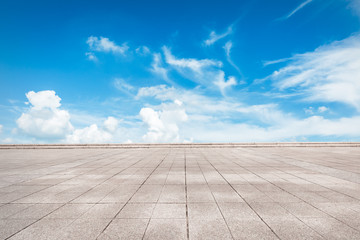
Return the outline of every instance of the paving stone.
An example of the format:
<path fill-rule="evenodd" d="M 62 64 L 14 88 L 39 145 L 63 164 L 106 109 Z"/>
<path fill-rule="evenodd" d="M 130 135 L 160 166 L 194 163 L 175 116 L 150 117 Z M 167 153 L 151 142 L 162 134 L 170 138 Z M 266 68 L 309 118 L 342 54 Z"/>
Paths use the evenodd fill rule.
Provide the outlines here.
<path fill-rule="evenodd" d="M 181 218 L 185 219 L 186 217 L 186 205 L 184 204 L 162 204 L 158 203 L 155 207 L 154 212 L 153 210 L 152 218 L 168 218 L 170 219 Z"/>
<path fill-rule="evenodd" d="M 163 185 L 142 185 L 141 187 L 134 195 L 131 199 L 130 202 L 148 202 L 152 203 L 157 202 L 163 187 Z"/>
<path fill-rule="evenodd" d="M 100 204 L 96 204 L 94 205 L 87 211 L 82 215 L 81 214 L 81 218 L 86 219 L 111 219 L 115 217 L 115 216 L 125 204 L 126 203 L 102 203 Z"/>
<path fill-rule="evenodd" d="M 0 219 L 0 239 L 5 239 L 18 232 L 30 225 L 36 221 L 36 219 Z"/>
<path fill-rule="evenodd" d="M 98 239 L 120 239 L 135 240 L 142 239 L 149 221 L 149 219 L 114 219 L 110 224 L 105 230 L 99 237 Z"/>
<path fill-rule="evenodd" d="M 187 190 L 187 201 L 190 202 L 213 202 L 215 201 L 211 192 L 210 188 L 206 185 L 188 185 Z"/>
<path fill-rule="evenodd" d="M 228 239 L 232 239 L 231 233 L 230 232 L 224 220 L 224 219 L 219 218 L 211 219 L 205 219 L 201 218 L 197 219 L 190 218 L 189 221 L 189 235 L 190 239 L 205 239 L 212 240 L 224 239 L 224 240 Z"/>
<path fill-rule="evenodd" d="M 11 216 L 17 213 L 22 211 L 23 210 L 33 205 L 31 204 L 5 204 L 1 206 L 0 207 L 0 217 L 1 219 L 10 217 Z"/>
<path fill-rule="evenodd" d="M 10 216 L 9 218 L 14 219 L 40 219 L 44 217 L 62 206 L 62 204 L 44 204 L 38 203 L 40 204 L 35 204 L 15 214 Z"/>
<path fill-rule="evenodd" d="M 153 212 L 155 205 L 156 204 L 150 203 L 128 203 L 130 204 L 126 204 L 124 208 L 122 209 L 117 217 L 118 218 L 150 218 Z"/>
<path fill-rule="evenodd" d="M 218 207 L 215 203 L 190 203 L 188 204 L 189 218 L 198 219 L 213 219 L 222 218 L 221 212 L 220 211 Z"/>
<path fill-rule="evenodd" d="M 260 239 L 269 240 L 278 239 L 278 238 L 265 223 L 260 220 L 260 218 L 256 219 L 244 219 L 235 218 L 227 220 L 227 223 L 234 238 L 235 239 Z"/>
<path fill-rule="evenodd" d="M 60 208 L 59 208 L 46 217 L 48 219 L 76 219 L 80 217 L 92 207 L 95 205 L 93 204 L 75 204 L 72 203 L 64 205 Z"/>
<path fill-rule="evenodd" d="M 360 170 L 359 165 L 360 147 L 315 147 L 311 145 L 304 147 L 270 147 L 240 147 L 236 145 L 205 145 L 147 145 L 143 147 L 134 144 L 129 147 L 103 148 L 100 144 L 97 148 L 51 149 L 6 149 L 0 149 L 0 239 L 98 239 L 102 240 L 115 239 L 299 239 L 360 239 Z"/>
<path fill-rule="evenodd" d="M 167 203 L 184 203 L 186 202 L 185 187 L 184 185 L 165 185 L 163 188 L 158 201 L 160 202 Z"/>
<path fill-rule="evenodd" d="M 183 239 L 187 239 L 187 234 L 186 219 L 151 219 L 148 227 L 145 234 L 144 239 L 158 240 L 169 239 L 179 239 L 179 240 Z"/>

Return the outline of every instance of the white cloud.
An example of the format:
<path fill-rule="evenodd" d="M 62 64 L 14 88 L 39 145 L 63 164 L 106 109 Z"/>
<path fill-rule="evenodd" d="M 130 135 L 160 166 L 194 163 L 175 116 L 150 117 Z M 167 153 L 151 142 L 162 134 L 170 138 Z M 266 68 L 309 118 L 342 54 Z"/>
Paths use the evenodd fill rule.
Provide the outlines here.
<path fill-rule="evenodd" d="M 330 109 L 324 106 L 320 106 L 319 108 L 318 106 L 318 112 L 323 113 L 329 110 Z"/>
<path fill-rule="evenodd" d="M 168 76 L 168 70 L 164 67 L 163 66 L 163 61 L 161 55 L 158 53 L 154 53 L 153 56 L 153 62 L 152 62 L 150 71 L 155 74 L 161 77 L 161 79 L 173 85 L 173 84 L 172 80 L 171 82 Z"/>
<path fill-rule="evenodd" d="M 100 52 L 105 52 L 109 53 L 110 52 L 116 54 L 125 55 L 129 48 L 126 43 L 124 43 L 120 46 L 115 43 L 108 38 L 102 37 L 99 38 L 94 36 L 90 36 L 87 40 L 87 42 L 86 42 L 89 46 L 90 50 Z"/>
<path fill-rule="evenodd" d="M 207 122 L 200 124 L 194 124 L 183 130 L 184 135 L 186 136 L 193 135 L 196 142 L 255 142 L 278 141 L 294 141 L 314 136 L 323 138 L 330 137 L 354 138 L 359 138 L 360 134 L 360 117 L 343 118 L 339 119 L 331 120 L 318 116 L 314 116 L 304 119 L 294 119 L 286 123 L 285 121 L 280 125 L 265 127 L 243 123 L 231 123 L 222 121 L 216 122 Z"/>
<path fill-rule="evenodd" d="M 358 0 L 348 0 L 349 4 L 349 6 L 355 13 L 356 14 L 359 16 L 360 16 L 360 1 Z"/>
<path fill-rule="evenodd" d="M 99 128 L 96 124 L 92 124 L 89 126 L 81 129 L 77 129 L 70 134 L 66 136 L 66 140 L 64 140 L 68 143 L 108 143 L 112 142 L 117 131 L 118 130 L 119 120 L 115 118 L 110 116 L 105 120 L 103 124 L 103 128 Z"/>
<path fill-rule="evenodd" d="M 137 48 L 136 48 L 135 52 L 140 55 L 145 56 L 151 53 L 150 49 L 146 46 L 141 46 Z"/>
<path fill-rule="evenodd" d="M 15 142 L 15 140 L 11 138 L 6 138 L 2 140 L 1 139 L 1 143 L 6 144 L 14 144 Z"/>
<path fill-rule="evenodd" d="M 223 48 L 224 48 L 227 59 L 227 60 L 230 64 L 231 65 L 237 70 L 240 75 L 242 75 L 242 74 L 239 68 L 233 61 L 230 54 L 231 54 L 231 50 L 233 45 L 232 41 L 230 41 L 226 42 L 226 43 Z"/>
<path fill-rule="evenodd" d="M 291 61 L 284 67 L 275 72 L 266 78 L 274 81 L 275 86 L 281 90 L 288 89 L 303 93 L 304 99 L 308 101 L 331 102 L 340 102 L 351 105 L 360 111 L 360 35 L 355 35 L 344 40 L 335 42 L 331 44 L 320 47 L 314 51 L 293 56 Z"/>
<path fill-rule="evenodd" d="M 2 132 L 3 126 L 0 124 L 0 135 Z"/>
<path fill-rule="evenodd" d="M 292 60 L 292 58 L 282 58 L 284 59 L 280 59 L 268 61 L 264 61 L 263 64 L 265 66 L 276 64 L 286 62 L 290 60 Z"/>
<path fill-rule="evenodd" d="M 98 59 L 93 52 L 86 52 L 85 55 L 87 56 L 88 60 L 96 62 L 98 61 Z"/>
<path fill-rule="evenodd" d="M 314 108 L 310 106 L 310 107 L 304 109 L 305 113 L 308 114 L 313 115 L 314 113 Z"/>
<path fill-rule="evenodd" d="M 211 32 L 208 39 L 205 40 L 204 43 L 207 47 L 208 46 L 212 45 L 219 40 L 224 38 L 233 33 L 233 25 L 230 25 L 224 33 L 220 34 L 216 34 L 216 32 L 214 31 Z"/>
<path fill-rule="evenodd" d="M 231 76 L 227 78 L 229 79 L 226 81 L 225 80 L 225 76 L 224 72 L 220 71 L 216 81 L 213 83 L 218 86 L 222 94 L 222 95 L 226 95 L 225 94 L 226 89 L 231 87 L 237 85 L 237 83 L 235 77 Z"/>
<path fill-rule="evenodd" d="M 221 77 L 224 78 L 225 73 L 220 69 L 223 65 L 221 61 L 218 61 L 210 59 L 200 59 L 200 60 L 192 58 L 176 58 L 167 47 L 164 46 L 163 49 L 165 57 L 166 63 L 168 64 L 184 77 L 203 86 L 213 88 L 214 86 L 219 87 L 219 90 L 223 93 L 225 88 L 235 84 L 234 79 L 230 78 L 230 82 L 226 83 L 224 79 L 220 79 Z"/>
<path fill-rule="evenodd" d="M 330 108 L 323 106 L 319 106 L 317 109 L 311 106 L 305 109 L 304 110 L 306 114 L 308 114 L 312 115 L 316 113 L 316 112 L 319 113 L 324 113 L 330 110 L 328 109 Z"/>
<path fill-rule="evenodd" d="M 165 57 L 167 63 L 175 67 L 186 68 L 188 68 L 195 72 L 200 73 L 202 72 L 203 68 L 214 66 L 221 67 L 222 63 L 219 61 L 217 61 L 209 59 L 203 59 L 199 60 L 192 58 L 185 58 L 177 59 L 165 45 L 162 49 L 163 49 Z"/>
<path fill-rule="evenodd" d="M 31 108 L 38 110 L 46 108 L 55 109 L 61 106 L 60 101 L 62 101 L 60 97 L 56 95 L 55 91 L 46 90 L 44 91 L 40 91 L 36 93 L 33 91 L 26 93 L 26 96 L 30 103 L 33 107 Z"/>
<path fill-rule="evenodd" d="M 111 132 L 115 132 L 117 130 L 119 122 L 118 119 L 115 118 L 110 116 L 110 117 L 107 118 L 104 123 L 104 127 L 107 131 Z"/>
<path fill-rule="evenodd" d="M 187 90 L 179 88 L 171 87 L 164 85 L 160 85 L 156 86 L 139 88 L 136 99 L 147 97 L 152 97 L 159 100 L 166 102 L 167 101 L 171 101 L 173 102 L 177 100 L 181 101 L 186 107 L 187 112 L 191 112 L 193 114 L 212 114 L 216 113 L 221 114 L 225 112 L 230 112 L 242 106 L 242 104 L 237 102 L 230 101 L 226 101 L 221 98 L 212 97 L 212 98 L 206 96 L 199 90 Z"/>
<path fill-rule="evenodd" d="M 303 119 L 282 111 L 277 104 L 272 103 L 259 105 L 246 105 L 230 98 L 222 99 L 206 96 L 195 90 L 187 90 L 161 85 L 139 89 L 137 98 L 153 97 L 164 102 L 160 105 L 149 108 L 147 114 L 148 118 L 143 118 L 143 122 L 148 122 L 149 129 L 147 134 L 144 137 L 145 140 L 155 142 L 166 139 L 163 129 L 165 128 L 161 116 L 164 106 L 169 101 L 175 102 L 176 100 L 180 101 L 178 104 L 186 113 L 188 120 L 177 126 L 177 131 L 181 133 L 182 138 L 171 137 L 179 141 L 193 138 L 194 142 L 221 142 L 276 141 L 292 141 L 312 137 L 342 137 L 342 139 L 360 138 L 360 116 L 336 119 L 329 119 L 319 116 L 313 116 Z M 311 115 L 323 113 L 326 107 L 321 106 L 317 108 L 311 107 Z M 177 134 L 172 134 L 172 136 L 177 136 Z"/>
<path fill-rule="evenodd" d="M 69 143 L 103 143 L 110 142 L 112 139 L 112 135 L 108 132 L 98 128 L 97 124 L 93 124 L 88 127 L 86 127 L 82 129 L 77 129 L 71 134 L 66 137 L 66 142 Z"/>
<path fill-rule="evenodd" d="M 145 142 L 180 142 L 179 129 L 179 124 L 183 122 L 187 121 L 188 117 L 184 109 L 181 107 L 182 105 L 181 101 L 177 100 L 175 103 L 163 105 L 161 110 L 157 111 L 151 108 L 142 108 L 139 113 L 142 120 L 148 127 L 147 133 L 142 137 Z"/>
<path fill-rule="evenodd" d="M 27 111 L 21 115 L 21 117 L 16 121 L 18 128 L 29 136 L 35 138 L 36 143 L 38 140 L 45 141 L 58 141 L 68 143 L 99 143 L 112 142 L 114 135 L 119 133 L 118 130 L 119 120 L 113 117 L 109 117 L 104 121 L 102 129 L 95 124 L 91 124 L 90 126 L 80 129 L 75 129 L 70 122 L 70 115 L 68 111 L 60 109 L 61 103 L 60 105 L 61 98 L 56 95 L 55 91 L 51 91 L 43 91 L 35 92 L 31 91 L 26 94 L 28 100 L 31 105 Z M 97 119 L 90 116 L 90 122 Z M 18 135 L 17 131 L 13 131 L 12 135 Z"/>
<path fill-rule="evenodd" d="M 115 78 L 113 82 L 114 87 L 120 91 L 128 95 L 131 95 L 132 97 L 132 93 L 131 93 L 135 88 L 124 80 L 125 79 L 119 78 Z"/>
<path fill-rule="evenodd" d="M 61 98 L 57 96 L 55 92 L 47 90 L 49 91 L 43 91 L 35 92 L 31 91 L 25 94 L 32 106 L 24 113 L 22 113 L 21 117 L 16 121 L 18 128 L 28 135 L 39 138 L 62 138 L 74 129 L 70 122 L 70 115 L 68 111 L 59 109 Z"/>
<path fill-rule="evenodd" d="M 297 12 L 313 1 L 314 0 L 307 0 L 303 2 L 292 11 L 288 14 L 282 18 L 278 20 L 286 19 L 290 18 L 292 16 Z"/>

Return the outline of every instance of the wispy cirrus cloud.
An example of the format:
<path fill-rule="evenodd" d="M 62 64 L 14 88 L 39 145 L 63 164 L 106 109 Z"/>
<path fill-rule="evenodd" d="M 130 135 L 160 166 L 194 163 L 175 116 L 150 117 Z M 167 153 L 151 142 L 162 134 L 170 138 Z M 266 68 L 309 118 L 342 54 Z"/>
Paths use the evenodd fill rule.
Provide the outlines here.
<path fill-rule="evenodd" d="M 127 45 L 127 43 L 123 43 L 121 46 L 117 45 L 114 41 L 112 41 L 108 38 L 100 36 L 101 37 L 92 36 L 88 37 L 88 38 L 86 42 L 88 44 L 90 51 L 85 53 L 88 59 L 92 61 L 97 62 L 98 60 L 94 52 L 99 52 L 112 53 L 118 55 L 125 55 L 129 48 Z"/>
<path fill-rule="evenodd" d="M 154 74 L 158 76 L 163 80 L 172 85 L 174 85 L 174 82 L 169 79 L 168 74 L 168 70 L 164 65 L 164 63 L 162 57 L 160 53 L 154 53 L 153 56 L 153 62 L 152 60 L 150 71 Z"/>
<path fill-rule="evenodd" d="M 358 34 L 340 41 L 336 41 L 331 44 L 322 46 L 311 52 L 294 55 L 284 68 L 280 68 L 265 79 L 270 79 L 274 82 L 274 86 L 281 90 L 300 91 L 303 93 L 303 99 L 308 101 L 331 102 L 339 102 L 350 105 L 360 111 L 360 35 Z"/>
<path fill-rule="evenodd" d="M 234 77 L 229 77 L 227 81 L 225 79 L 225 72 L 221 68 L 224 64 L 220 61 L 209 59 L 180 58 L 176 58 L 167 47 L 163 47 L 166 63 L 168 64 L 186 78 L 192 81 L 200 84 L 206 87 L 217 87 L 224 96 L 225 94 L 225 90 L 237 84 L 237 83 Z"/>
<path fill-rule="evenodd" d="M 360 18 L 360 1 L 358 0 L 348 0 L 349 4 L 349 6 Z"/>
<path fill-rule="evenodd" d="M 217 79 L 214 83 L 215 85 L 219 87 L 220 91 L 224 97 L 226 94 L 226 89 L 227 89 L 233 86 L 237 85 L 237 81 L 236 81 L 235 77 L 232 76 L 228 77 L 228 80 L 225 80 L 225 75 L 223 71 L 220 71 L 218 75 Z"/>
<path fill-rule="evenodd" d="M 87 40 L 87 42 L 86 42 L 89 46 L 90 50 L 100 52 L 110 52 L 116 54 L 125 54 L 126 52 L 129 48 L 126 43 L 124 43 L 120 46 L 118 45 L 114 42 L 105 37 L 100 37 L 90 36 Z"/>
<path fill-rule="evenodd" d="M 286 62 L 290 60 L 292 60 L 291 56 L 290 58 L 286 58 L 280 59 L 275 60 L 263 61 L 263 65 L 264 67 L 270 65 L 281 63 Z"/>
<path fill-rule="evenodd" d="M 92 52 L 86 52 L 85 55 L 87 56 L 88 60 L 96 62 L 98 61 L 98 59 L 94 53 Z"/>
<path fill-rule="evenodd" d="M 211 46 L 212 45 L 216 42 L 232 34 L 233 32 L 233 25 L 230 25 L 225 32 L 221 34 L 217 34 L 215 31 L 211 31 L 208 39 L 204 40 L 204 44 L 207 46 Z"/>
<path fill-rule="evenodd" d="M 226 56 L 227 60 L 230 64 L 230 65 L 234 67 L 241 76 L 242 78 L 243 76 L 243 75 L 240 69 L 233 61 L 231 57 L 231 52 L 233 45 L 232 41 L 231 40 L 227 42 L 226 43 L 223 48 L 224 48 L 224 49 Z"/>
<path fill-rule="evenodd" d="M 177 58 L 173 55 L 168 47 L 165 46 L 162 48 L 165 56 L 166 62 L 170 65 L 180 68 L 189 69 L 195 72 L 200 73 L 204 68 L 213 66 L 220 67 L 222 66 L 222 62 L 210 59 L 202 59 L 200 60 L 192 58 Z"/>
<path fill-rule="evenodd" d="M 285 20 L 291 17 L 292 16 L 307 5 L 313 1 L 314 0 L 306 0 L 296 7 L 296 8 L 286 15 L 276 20 Z"/>
<path fill-rule="evenodd" d="M 237 84 L 234 77 L 230 77 L 227 82 L 225 79 L 225 73 L 221 69 L 223 62 L 211 59 L 205 59 L 183 58 L 176 58 L 171 52 L 169 48 L 163 47 L 166 63 L 176 70 L 183 76 L 188 79 L 192 81 L 200 84 L 205 87 L 209 87 L 212 88 L 217 87 L 224 96 L 226 89 Z"/>
<path fill-rule="evenodd" d="M 119 78 L 115 78 L 113 82 L 114 87 L 120 91 L 128 95 L 133 96 L 131 92 L 135 90 L 135 88 L 124 80 L 125 79 Z"/>
<path fill-rule="evenodd" d="M 138 46 L 140 47 L 136 48 L 135 52 L 140 55 L 145 56 L 150 54 L 151 53 L 150 49 L 146 46 Z"/>

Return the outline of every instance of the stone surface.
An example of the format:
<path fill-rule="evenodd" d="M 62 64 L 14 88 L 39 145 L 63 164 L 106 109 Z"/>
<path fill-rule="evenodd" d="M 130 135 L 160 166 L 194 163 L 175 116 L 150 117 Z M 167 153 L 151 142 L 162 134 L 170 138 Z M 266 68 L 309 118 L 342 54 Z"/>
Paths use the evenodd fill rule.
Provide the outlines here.
<path fill-rule="evenodd" d="M 25 145 L 0 145 L 0 239 L 197 239 L 360 239 L 360 143 L 276 144 L 260 144 L 134 145 Z"/>

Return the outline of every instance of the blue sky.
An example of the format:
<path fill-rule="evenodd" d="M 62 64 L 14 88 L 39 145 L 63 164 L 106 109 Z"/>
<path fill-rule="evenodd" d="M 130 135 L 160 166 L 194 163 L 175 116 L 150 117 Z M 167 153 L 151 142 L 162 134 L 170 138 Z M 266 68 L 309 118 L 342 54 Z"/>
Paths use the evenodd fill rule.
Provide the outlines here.
<path fill-rule="evenodd" d="M 251 142 L 296 141 L 360 141 L 360 0 L 316 0 L 158 1 L 5 1 L 0 2 L 0 143 L 103 143 L 158 142 Z"/>

